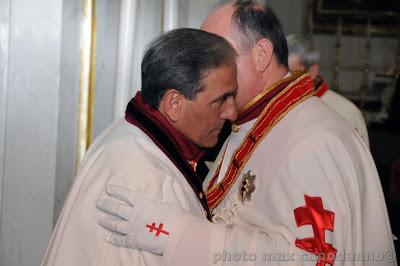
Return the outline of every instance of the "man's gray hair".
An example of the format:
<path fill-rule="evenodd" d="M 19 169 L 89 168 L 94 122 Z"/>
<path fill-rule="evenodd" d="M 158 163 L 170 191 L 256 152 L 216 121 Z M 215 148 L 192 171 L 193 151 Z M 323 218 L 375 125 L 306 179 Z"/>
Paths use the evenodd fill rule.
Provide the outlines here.
<path fill-rule="evenodd" d="M 315 64 L 319 64 L 320 58 L 320 53 L 314 43 L 312 36 L 310 35 L 291 34 L 286 37 L 288 45 L 289 56 L 294 55 L 298 55 L 300 62 L 304 67 L 308 68 Z"/>
<path fill-rule="evenodd" d="M 258 41 L 263 38 L 267 39 L 272 43 L 274 54 L 279 64 L 288 67 L 288 50 L 285 36 L 282 25 L 280 21 L 272 9 L 266 5 L 264 1 L 250 0 L 223 0 L 215 6 L 215 10 L 224 5 L 232 5 L 234 9 L 232 16 L 233 27 L 237 32 L 239 34 L 235 34 L 239 39 L 241 47 L 247 51 L 251 50 Z"/>
<path fill-rule="evenodd" d="M 222 66 L 227 66 L 234 65 L 237 54 L 234 48 L 224 38 L 198 29 L 180 28 L 165 33 L 153 41 L 148 47 L 143 58 L 141 66 L 142 87 L 141 91 L 143 100 L 156 110 L 159 106 L 162 98 L 166 91 L 173 88 L 181 93 L 187 99 L 194 100 L 196 96 L 204 87 L 203 81 L 210 71 L 214 70 Z"/>

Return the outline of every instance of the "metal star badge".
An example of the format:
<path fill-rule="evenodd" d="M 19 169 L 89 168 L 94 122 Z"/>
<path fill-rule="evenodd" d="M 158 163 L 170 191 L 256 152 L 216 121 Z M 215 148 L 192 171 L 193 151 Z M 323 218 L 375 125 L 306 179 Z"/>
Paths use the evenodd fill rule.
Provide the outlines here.
<path fill-rule="evenodd" d="M 239 198 L 242 203 L 243 203 L 246 201 L 250 201 L 252 193 L 254 192 L 256 188 L 255 183 L 255 175 L 251 175 L 251 170 L 250 170 L 245 174 L 243 175 L 243 179 L 241 183 L 240 182 L 239 193 Z"/>

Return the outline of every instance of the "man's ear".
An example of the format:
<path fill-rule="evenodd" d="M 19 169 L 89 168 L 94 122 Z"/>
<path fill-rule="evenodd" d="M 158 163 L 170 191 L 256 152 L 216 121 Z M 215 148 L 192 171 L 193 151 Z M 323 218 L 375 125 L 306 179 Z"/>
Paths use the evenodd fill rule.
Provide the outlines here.
<path fill-rule="evenodd" d="M 264 72 L 266 69 L 270 64 L 272 60 L 273 54 L 273 46 L 271 42 L 267 39 L 265 38 L 260 39 L 262 40 L 257 41 L 257 42 L 253 48 L 252 52 L 253 54 L 253 58 L 257 71 L 262 72 Z"/>
<path fill-rule="evenodd" d="M 177 122 L 179 119 L 181 115 L 185 98 L 180 92 L 174 89 L 168 89 L 164 94 L 161 100 L 160 104 L 159 111 L 165 115 L 169 121 L 173 122 Z"/>

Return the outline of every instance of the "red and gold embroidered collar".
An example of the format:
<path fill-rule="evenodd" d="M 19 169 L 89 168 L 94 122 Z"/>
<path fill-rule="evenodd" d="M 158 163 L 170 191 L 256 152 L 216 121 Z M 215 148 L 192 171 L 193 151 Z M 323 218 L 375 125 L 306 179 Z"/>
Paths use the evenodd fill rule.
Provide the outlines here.
<path fill-rule="evenodd" d="M 290 111 L 299 104 L 315 94 L 313 82 L 309 74 L 301 73 L 296 73 L 274 86 L 278 87 L 282 84 L 287 84 L 284 88 L 280 90 L 278 94 L 267 102 L 254 125 L 241 144 L 235 151 L 232 157 L 224 177 L 221 182 L 215 184 L 220 172 L 220 164 L 217 168 L 210 182 L 206 192 L 206 196 L 210 210 L 216 207 L 222 201 L 237 179 L 243 168 L 259 143 L 263 140 L 277 123 Z M 257 99 L 263 100 L 263 95 Z M 275 87 L 269 90 L 270 92 L 276 88 Z M 264 93 L 266 96 L 268 93 Z"/>
<path fill-rule="evenodd" d="M 239 114 L 237 119 L 234 124 L 239 125 L 243 124 L 254 119 L 258 117 L 270 100 L 276 96 L 280 92 L 285 88 L 292 82 L 302 74 L 305 72 L 296 72 L 295 74 L 291 75 L 280 80 L 276 82 L 272 85 L 265 89 L 251 100 L 251 101 L 246 104 L 239 110 Z"/>

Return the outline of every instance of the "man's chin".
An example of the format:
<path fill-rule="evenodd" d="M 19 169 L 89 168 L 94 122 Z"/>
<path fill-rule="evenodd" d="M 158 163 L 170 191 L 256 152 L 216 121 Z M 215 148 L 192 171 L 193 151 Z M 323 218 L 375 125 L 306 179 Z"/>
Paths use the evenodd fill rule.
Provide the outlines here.
<path fill-rule="evenodd" d="M 201 143 L 198 143 L 197 145 L 203 148 L 212 148 L 216 146 L 218 142 L 218 137 L 216 137 L 216 138 L 205 141 Z"/>

